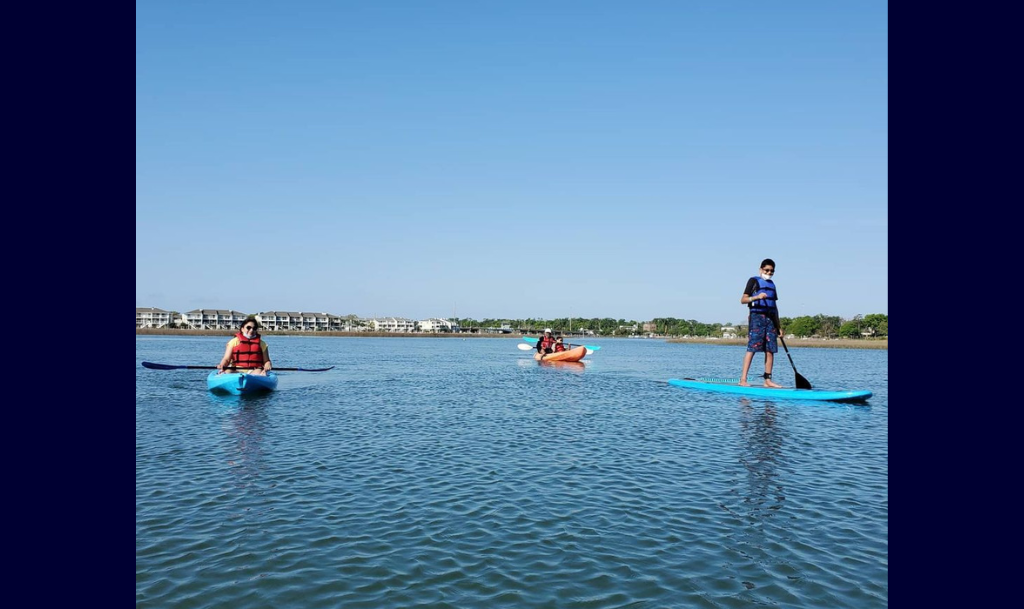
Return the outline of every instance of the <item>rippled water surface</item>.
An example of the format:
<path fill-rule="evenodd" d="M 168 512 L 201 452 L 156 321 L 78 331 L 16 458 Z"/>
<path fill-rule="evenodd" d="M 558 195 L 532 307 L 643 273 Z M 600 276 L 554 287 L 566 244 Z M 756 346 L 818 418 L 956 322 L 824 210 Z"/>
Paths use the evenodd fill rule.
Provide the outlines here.
<path fill-rule="evenodd" d="M 666 384 L 668 378 L 739 375 L 743 347 L 670 344 L 657 340 L 591 339 L 602 348 L 579 365 L 540 365 L 512 339 L 269 337 L 276 367 L 337 367 L 324 373 L 281 372 L 278 391 L 258 397 L 217 396 L 206 391 L 205 370 L 158 371 L 141 368 L 141 361 L 215 366 L 228 338 L 138 336 L 136 340 L 136 607 L 143 608 L 210 607 L 344 608 L 471 607 L 886 607 L 888 601 L 888 352 L 883 350 L 802 349 L 789 343 L 796 369 L 819 389 L 870 389 L 875 394 L 866 405 L 771 401 L 691 391 Z M 775 379 L 792 387 L 794 370 L 781 350 L 776 359 Z"/>

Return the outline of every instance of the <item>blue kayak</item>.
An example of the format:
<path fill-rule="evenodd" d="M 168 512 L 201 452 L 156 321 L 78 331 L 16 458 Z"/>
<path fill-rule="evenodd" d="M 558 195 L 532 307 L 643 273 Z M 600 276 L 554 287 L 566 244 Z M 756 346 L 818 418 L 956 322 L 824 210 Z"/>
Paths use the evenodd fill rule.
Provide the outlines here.
<path fill-rule="evenodd" d="M 275 373 L 271 372 L 266 375 L 258 375 L 242 373 L 228 373 L 218 374 L 218 370 L 214 370 L 206 377 L 209 391 L 217 393 L 226 393 L 234 395 L 240 395 L 271 391 L 277 388 L 278 382 L 278 377 Z"/>
<path fill-rule="evenodd" d="M 742 386 L 735 383 L 705 381 L 686 378 L 688 379 L 669 379 L 668 383 L 675 386 L 698 390 L 742 395 L 754 397 L 783 400 L 804 400 L 842 402 L 864 402 L 873 395 L 871 391 L 865 390 L 847 390 L 835 391 L 816 389 L 772 388 L 759 385 Z"/>

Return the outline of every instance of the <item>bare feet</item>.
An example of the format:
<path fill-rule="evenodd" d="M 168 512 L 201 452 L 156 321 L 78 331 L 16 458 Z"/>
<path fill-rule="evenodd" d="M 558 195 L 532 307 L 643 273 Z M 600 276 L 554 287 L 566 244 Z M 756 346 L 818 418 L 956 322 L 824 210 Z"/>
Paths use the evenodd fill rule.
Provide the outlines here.
<path fill-rule="evenodd" d="M 738 383 L 739 386 L 749 386 L 749 383 L 745 380 L 740 380 Z"/>
<path fill-rule="evenodd" d="M 776 383 L 770 379 L 765 379 L 764 387 L 778 388 L 782 388 L 782 386 Z"/>

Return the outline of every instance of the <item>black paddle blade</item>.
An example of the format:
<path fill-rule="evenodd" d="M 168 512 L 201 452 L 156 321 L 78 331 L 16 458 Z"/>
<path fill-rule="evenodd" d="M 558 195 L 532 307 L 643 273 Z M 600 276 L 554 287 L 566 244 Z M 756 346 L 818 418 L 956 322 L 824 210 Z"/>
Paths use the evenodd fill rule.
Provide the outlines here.
<path fill-rule="evenodd" d="M 788 347 L 780 334 L 778 337 L 783 346 L 794 372 L 797 389 L 812 389 L 812 386 L 808 380 L 798 373 L 792 358 L 788 350 Z"/>
<path fill-rule="evenodd" d="M 160 370 L 165 370 L 186 369 L 189 367 L 187 366 L 172 365 L 149 362 L 142 362 L 142 366 L 146 368 Z"/>

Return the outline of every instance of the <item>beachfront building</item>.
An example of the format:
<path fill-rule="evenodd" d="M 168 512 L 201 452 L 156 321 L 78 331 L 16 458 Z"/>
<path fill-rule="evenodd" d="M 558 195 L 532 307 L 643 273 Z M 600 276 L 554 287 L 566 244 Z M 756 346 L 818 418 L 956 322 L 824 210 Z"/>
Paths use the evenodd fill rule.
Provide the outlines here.
<path fill-rule="evenodd" d="M 206 329 L 225 330 L 238 329 L 248 315 L 242 312 L 233 310 L 205 309 L 197 309 L 184 313 L 180 319 L 180 324 L 187 328 L 194 329 Z"/>
<path fill-rule="evenodd" d="M 293 331 L 312 332 L 335 331 L 357 331 L 352 321 L 326 312 L 308 312 L 268 311 L 258 313 L 256 316 L 263 328 L 268 331 Z"/>
<path fill-rule="evenodd" d="M 390 317 L 372 318 L 369 321 L 370 326 L 374 332 L 415 332 L 417 327 L 415 321 L 406 318 Z"/>
<path fill-rule="evenodd" d="M 441 318 L 431 318 L 418 321 L 417 324 L 420 332 L 429 333 L 458 333 L 461 329 L 458 323 Z"/>
<path fill-rule="evenodd" d="M 165 328 L 170 326 L 174 321 L 172 318 L 172 313 L 158 308 L 136 308 L 136 328 Z"/>

